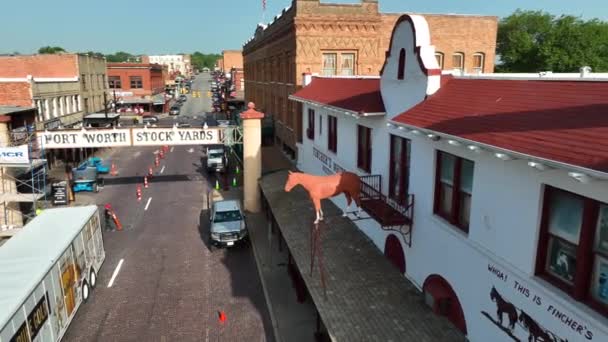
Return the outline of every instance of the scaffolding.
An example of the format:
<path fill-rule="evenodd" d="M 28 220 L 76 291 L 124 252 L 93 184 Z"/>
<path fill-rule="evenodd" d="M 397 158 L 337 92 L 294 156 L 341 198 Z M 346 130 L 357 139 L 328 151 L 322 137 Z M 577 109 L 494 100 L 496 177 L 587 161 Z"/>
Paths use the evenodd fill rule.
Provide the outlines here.
<path fill-rule="evenodd" d="M 25 126 L 11 130 L 8 134 L 8 141 L 5 147 L 14 147 L 27 145 L 29 159 L 29 163 L 19 164 L 0 164 L 0 177 L 1 181 L 0 190 L 0 236 L 11 236 L 16 231 L 36 216 L 37 209 L 43 208 L 47 198 L 47 162 L 44 158 L 44 150 L 37 141 L 34 126 Z"/>

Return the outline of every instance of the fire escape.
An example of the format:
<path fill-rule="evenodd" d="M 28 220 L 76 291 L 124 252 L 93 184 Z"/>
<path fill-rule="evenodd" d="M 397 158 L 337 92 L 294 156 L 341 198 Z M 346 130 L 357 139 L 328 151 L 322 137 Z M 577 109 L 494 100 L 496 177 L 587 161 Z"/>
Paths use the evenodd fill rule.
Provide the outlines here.
<path fill-rule="evenodd" d="M 361 204 L 362 208 L 368 215 L 379 223 L 384 230 L 390 231 L 394 231 L 401 234 L 406 244 L 411 248 L 411 238 L 414 216 L 414 194 L 407 194 L 405 203 L 400 203 L 386 196 L 382 192 L 382 182 L 381 175 L 369 175 L 367 176 L 361 176 Z"/>

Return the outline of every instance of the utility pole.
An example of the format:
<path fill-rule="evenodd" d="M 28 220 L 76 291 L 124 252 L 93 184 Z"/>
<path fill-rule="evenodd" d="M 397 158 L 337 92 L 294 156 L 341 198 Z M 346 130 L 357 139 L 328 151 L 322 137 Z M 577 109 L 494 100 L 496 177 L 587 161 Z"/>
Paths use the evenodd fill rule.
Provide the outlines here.
<path fill-rule="evenodd" d="M 117 90 L 113 89 L 113 93 L 114 109 L 115 114 L 117 111 L 117 103 L 118 105 L 117 101 L 116 96 L 116 91 Z"/>

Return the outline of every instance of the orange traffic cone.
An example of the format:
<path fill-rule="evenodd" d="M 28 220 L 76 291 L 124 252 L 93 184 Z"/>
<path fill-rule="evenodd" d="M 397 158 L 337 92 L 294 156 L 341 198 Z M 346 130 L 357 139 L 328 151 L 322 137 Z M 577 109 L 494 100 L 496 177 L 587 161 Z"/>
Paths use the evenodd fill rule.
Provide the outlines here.
<path fill-rule="evenodd" d="M 144 188 L 148 188 L 149 187 L 148 182 L 148 177 L 146 176 L 144 176 Z"/>
<path fill-rule="evenodd" d="M 113 162 L 111 165 L 111 174 L 112 176 L 116 176 L 118 174 L 116 166 Z"/>
<path fill-rule="evenodd" d="M 150 176 L 154 175 L 153 174 L 153 168 L 151 167 L 149 167 L 148 174 Z"/>
<path fill-rule="evenodd" d="M 220 323 L 224 323 L 227 319 L 227 318 L 224 312 L 220 310 L 218 314 Z"/>
<path fill-rule="evenodd" d="M 136 192 L 137 198 L 138 199 L 136 200 L 141 201 L 142 197 L 142 195 L 141 184 L 140 186 L 138 183 Z"/>
<path fill-rule="evenodd" d="M 116 230 L 121 231 L 122 229 L 122 225 L 120 221 L 117 217 L 114 211 L 112 209 L 111 212 L 111 216 L 116 226 Z"/>
<path fill-rule="evenodd" d="M 159 153 L 161 159 L 164 159 L 164 151 L 161 149 Z"/>
<path fill-rule="evenodd" d="M 155 166 L 156 166 L 158 167 L 160 163 L 159 158 L 157 155 L 155 158 Z"/>

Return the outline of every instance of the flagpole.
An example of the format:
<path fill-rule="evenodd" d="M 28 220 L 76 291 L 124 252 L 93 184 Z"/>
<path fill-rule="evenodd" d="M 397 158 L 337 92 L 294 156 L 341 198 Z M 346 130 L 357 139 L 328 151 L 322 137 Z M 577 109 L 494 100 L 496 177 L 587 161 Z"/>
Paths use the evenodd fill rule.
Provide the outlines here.
<path fill-rule="evenodd" d="M 266 1 L 268 0 L 262 0 L 262 9 L 263 7 L 262 16 L 262 24 L 266 25 L 265 19 L 266 5 Z"/>

